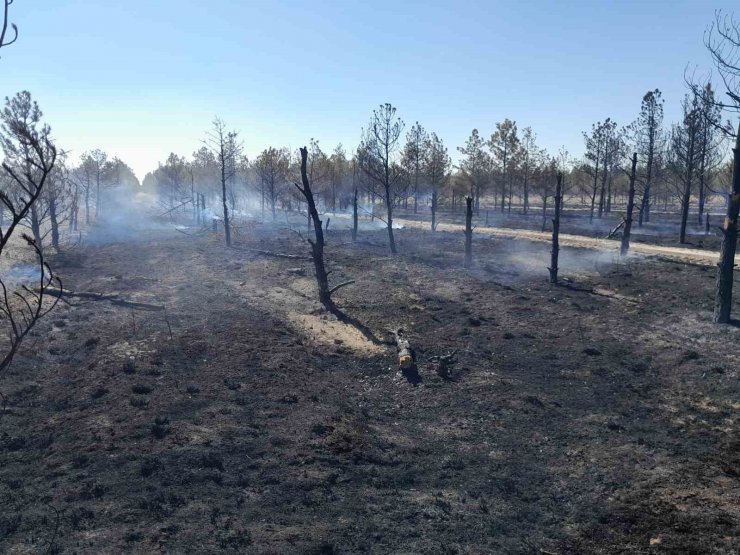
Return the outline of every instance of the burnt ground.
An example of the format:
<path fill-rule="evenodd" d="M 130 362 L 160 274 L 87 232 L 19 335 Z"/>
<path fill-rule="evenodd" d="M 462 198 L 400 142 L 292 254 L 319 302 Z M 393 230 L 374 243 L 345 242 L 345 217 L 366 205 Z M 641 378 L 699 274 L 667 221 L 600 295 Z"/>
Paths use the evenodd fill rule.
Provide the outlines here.
<path fill-rule="evenodd" d="M 382 231 L 363 233 L 363 242 L 352 246 L 345 232 L 331 233 L 328 255 L 333 281 L 358 280 L 335 295 L 339 304 L 378 333 L 402 325 L 416 348 L 420 381 L 397 372 L 393 348 L 375 345 L 323 313 L 316 302 L 310 261 L 261 256 L 245 247 L 304 255 L 306 248 L 293 233 L 255 225 L 240 233 L 237 249 L 225 249 L 219 235 L 188 236 L 171 230 L 140 233 L 127 243 L 99 241 L 55 259 L 68 289 L 119 293 L 128 299 L 166 304 L 168 313 L 135 311 L 102 302 L 70 299 L 40 325 L 0 383 L 6 406 L 0 419 L 0 553 L 550 553 L 740 553 L 740 463 L 738 353 L 739 328 L 709 323 L 715 272 L 710 268 L 641 258 L 619 263 L 595 251 L 563 249 L 562 271 L 567 287 L 547 284 L 548 245 L 496 238 L 475 241 L 476 268 L 462 270 L 460 234 L 398 231 L 401 255 L 388 256 Z M 459 349 L 459 361 L 448 380 L 440 378 L 427 358 Z"/>

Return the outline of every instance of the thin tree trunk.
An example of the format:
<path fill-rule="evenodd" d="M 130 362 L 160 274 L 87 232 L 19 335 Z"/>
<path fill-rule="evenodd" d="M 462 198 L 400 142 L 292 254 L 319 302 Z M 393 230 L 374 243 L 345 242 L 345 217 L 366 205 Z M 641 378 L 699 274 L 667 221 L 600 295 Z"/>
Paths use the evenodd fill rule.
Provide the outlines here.
<path fill-rule="evenodd" d="M 469 269 L 472 265 L 472 226 L 473 204 L 473 198 L 469 196 L 466 199 L 466 215 L 465 238 L 465 248 L 464 267 Z"/>
<path fill-rule="evenodd" d="M 49 213 L 51 230 L 52 244 L 53 247 L 58 253 L 60 249 L 60 241 L 59 224 L 57 214 L 57 209 L 56 198 L 52 197 L 49 201 Z"/>
<path fill-rule="evenodd" d="M 437 222 L 436 224 L 437 204 L 437 192 L 435 187 L 432 193 L 431 206 L 431 227 L 432 231 L 436 231 Z"/>
<path fill-rule="evenodd" d="M 353 198 L 353 219 L 352 240 L 354 243 L 357 239 L 358 229 L 358 190 L 355 186 Z"/>
<path fill-rule="evenodd" d="M 628 253 L 633 216 L 635 189 L 637 158 L 637 153 L 633 153 L 629 185 L 629 189 L 625 222 L 620 251 L 622 257 Z"/>
<path fill-rule="evenodd" d="M 543 197 L 542 218 L 542 225 L 541 230 L 543 233 L 546 229 L 546 225 L 547 203 L 547 196 Z"/>
<path fill-rule="evenodd" d="M 733 152 L 732 190 L 728 200 L 727 215 L 722 229 L 723 235 L 716 282 L 716 293 L 713 320 L 717 323 L 729 323 L 731 314 L 734 262 L 737 243 L 738 228 L 737 224 L 740 211 L 740 125 L 738 127 L 736 142 Z"/>
<path fill-rule="evenodd" d="M 551 259 L 550 267 L 548 268 L 550 276 L 550 282 L 554 284 L 558 284 L 558 269 L 559 247 L 559 235 L 560 217 L 562 198 L 562 173 L 558 173 L 556 187 L 554 202 L 555 202 L 555 212 L 553 220 Z"/>
<path fill-rule="evenodd" d="M 224 224 L 225 242 L 227 246 L 231 246 L 231 238 L 229 216 L 226 194 L 226 190 L 227 186 L 226 181 L 226 162 L 224 152 L 224 146 L 222 140 L 221 151 L 221 179 L 223 216 Z"/>

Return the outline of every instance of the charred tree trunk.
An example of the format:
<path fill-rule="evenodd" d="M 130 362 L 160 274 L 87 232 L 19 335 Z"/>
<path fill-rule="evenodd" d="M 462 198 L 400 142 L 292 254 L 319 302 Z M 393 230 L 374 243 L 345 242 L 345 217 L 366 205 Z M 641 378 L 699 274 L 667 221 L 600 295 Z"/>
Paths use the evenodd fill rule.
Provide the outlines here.
<path fill-rule="evenodd" d="M 296 185 L 303 195 L 307 203 L 307 210 L 309 219 L 313 224 L 314 232 L 315 236 L 314 240 L 308 239 L 312 249 L 312 254 L 319 293 L 319 300 L 326 310 L 335 314 L 338 310 L 331 298 L 331 293 L 328 281 L 328 275 L 325 267 L 324 258 L 324 251 L 325 243 L 322 223 L 319 217 L 309 179 L 307 173 L 307 162 L 308 152 L 306 147 L 300 148 L 301 160 L 301 171 L 302 187 L 297 184 Z"/>
<path fill-rule="evenodd" d="M 606 166 L 602 172 L 602 181 L 599 196 L 598 214 L 598 218 L 602 218 L 604 212 L 606 196 L 606 191 L 608 175 L 607 176 Z"/>
<path fill-rule="evenodd" d="M 729 199 L 727 213 L 722 230 L 723 238 L 720 253 L 716 283 L 716 294 L 713 320 L 717 323 L 729 323 L 731 312 L 734 263 L 737 241 L 738 229 L 737 225 L 740 208 L 740 127 L 739 125 L 735 146 L 733 150 L 733 162 L 732 189 Z"/>
<path fill-rule="evenodd" d="M 55 197 L 52 197 L 49 202 L 49 214 L 51 231 L 52 245 L 56 252 L 59 252 L 60 248 L 60 241 L 59 224 L 57 210 L 57 202 Z"/>
<path fill-rule="evenodd" d="M 590 210 L 589 221 L 592 222 L 593 220 L 595 205 L 595 199 L 597 194 L 598 186 L 599 164 L 599 153 L 597 150 L 597 157 L 595 165 L 595 169 L 594 178 L 592 189 Z"/>
<path fill-rule="evenodd" d="M 542 215 L 542 225 L 541 230 L 542 232 L 546 231 L 546 225 L 547 221 L 546 217 L 547 213 L 547 196 L 543 196 Z"/>
<path fill-rule="evenodd" d="M 629 250 L 630 235 L 633 218 L 635 188 L 637 159 L 637 153 L 633 153 L 631 169 L 629 181 L 629 188 L 627 204 L 627 208 L 622 239 L 621 243 L 620 252 L 622 256 L 626 255 Z"/>
<path fill-rule="evenodd" d="M 226 169 L 226 162 L 222 155 L 221 172 L 222 199 L 225 242 L 227 246 L 231 247 L 231 238 L 228 207 L 227 204 L 227 197 Z"/>
<path fill-rule="evenodd" d="M 686 231 L 688 219 L 691 194 L 691 189 L 692 169 L 690 165 L 687 174 L 681 201 L 681 212 L 680 235 L 679 239 L 681 244 L 686 243 Z"/>
<path fill-rule="evenodd" d="M 437 193 L 436 189 L 432 191 L 431 206 L 431 227 L 432 231 L 436 231 L 437 221 L 436 223 L 437 205 L 438 200 L 437 197 Z"/>
<path fill-rule="evenodd" d="M 562 173 L 558 173 L 556 187 L 554 202 L 555 202 L 555 211 L 553 221 L 551 260 L 550 267 L 548 268 L 550 276 L 550 282 L 554 284 L 558 284 L 558 269 L 559 247 L 559 234 L 560 216 L 562 200 Z"/>
<path fill-rule="evenodd" d="M 353 219 L 352 240 L 353 242 L 357 241 L 358 227 L 358 191 L 356 186 L 354 190 L 353 201 Z"/>
<path fill-rule="evenodd" d="M 466 213 L 465 236 L 465 248 L 464 267 L 469 269 L 472 265 L 472 226 L 473 204 L 473 199 L 469 195 L 466 199 Z"/>
<path fill-rule="evenodd" d="M 386 182 L 384 186 L 385 190 L 385 199 L 387 214 L 387 227 L 389 239 L 389 246 L 392 254 L 396 254 L 397 250 L 393 230 L 393 204 L 391 196 L 390 185 L 387 177 Z"/>

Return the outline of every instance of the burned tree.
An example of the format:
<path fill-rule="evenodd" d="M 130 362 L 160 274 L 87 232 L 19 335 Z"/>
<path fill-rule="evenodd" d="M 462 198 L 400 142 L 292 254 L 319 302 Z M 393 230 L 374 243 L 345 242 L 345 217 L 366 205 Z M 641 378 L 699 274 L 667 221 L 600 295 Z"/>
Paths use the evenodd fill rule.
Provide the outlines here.
<path fill-rule="evenodd" d="M 409 178 L 414 201 L 414 213 L 418 213 L 418 204 L 421 182 L 423 175 L 423 163 L 427 156 L 426 150 L 429 140 L 429 136 L 427 132 L 417 121 L 406 136 L 406 143 L 403 149 L 402 164 Z"/>
<path fill-rule="evenodd" d="M 216 158 L 220 174 L 221 196 L 223 213 L 223 218 L 225 242 L 227 246 L 231 246 L 231 238 L 230 219 L 227 201 L 227 184 L 234 175 L 236 170 L 235 164 L 232 162 L 237 159 L 242 147 L 237 141 L 237 133 L 232 131 L 227 131 L 225 123 L 221 119 L 216 118 L 213 123 L 213 130 L 207 135 L 206 143 Z"/>
<path fill-rule="evenodd" d="M 738 232 L 738 216 L 740 212 L 740 125 L 735 133 L 735 145 L 733 149 L 731 190 L 728 196 L 727 212 L 722 229 L 723 236 L 718 267 L 713 320 L 717 323 L 730 323 L 734 266 Z M 730 99 L 730 103 L 714 102 L 723 110 L 731 112 L 740 112 L 740 22 L 717 11 L 715 21 L 707 31 L 704 42 L 712 57 L 715 66 L 724 84 L 726 94 Z M 691 87 L 696 95 L 700 91 L 699 87 Z"/>
<path fill-rule="evenodd" d="M 273 220 L 276 220 L 276 205 L 278 197 L 282 194 L 289 165 L 289 153 L 284 149 L 277 149 L 273 147 L 267 147 L 257 158 L 254 163 L 254 167 L 260 178 L 261 185 L 262 211 L 264 216 L 264 204 L 266 199 L 270 204 Z"/>
<path fill-rule="evenodd" d="M 491 164 L 491 157 L 484 151 L 485 141 L 481 138 L 477 129 L 473 129 L 470 136 L 467 140 L 465 146 L 457 149 L 464 157 L 460 163 L 459 167 L 463 175 L 470 182 L 470 195 L 474 196 L 476 208 L 480 206 L 480 199 L 488 182 Z M 455 205 L 453 195 L 453 213 Z"/>
<path fill-rule="evenodd" d="M 697 95 L 686 96 L 682 103 L 683 111 L 682 122 L 673 126 L 671 141 L 671 164 L 677 179 L 677 191 L 679 195 L 681 204 L 681 216 L 679 240 L 682 245 L 686 242 L 686 232 L 690 205 L 693 187 L 696 177 L 700 151 L 699 146 L 702 124 L 701 112 Z"/>
<path fill-rule="evenodd" d="M 600 166 L 606 150 L 607 136 L 606 130 L 610 125 L 610 118 L 603 122 L 598 122 L 592 125 L 592 130 L 590 135 L 584 132 L 583 135 L 586 147 L 586 152 L 585 156 L 587 160 L 592 162 L 593 166 L 584 165 L 591 175 L 593 180 L 590 193 L 590 207 L 589 220 L 593 221 L 596 199 L 599 189 L 599 176 Z"/>
<path fill-rule="evenodd" d="M 358 226 L 358 197 L 357 168 L 356 157 L 352 159 L 352 181 L 353 189 L 352 212 L 352 219 L 353 223 L 352 232 L 352 241 L 357 242 Z"/>
<path fill-rule="evenodd" d="M 437 214 L 440 190 L 448 176 L 450 165 L 450 158 L 442 141 L 435 133 L 431 133 L 427 140 L 425 151 L 426 157 L 424 161 L 424 172 L 428 181 L 431 193 L 431 229 L 435 232 L 437 225 Z"/>
<path fill-rule="evenodd" d="M 562 186 L 563 174 L 559 171 L 556 177 L 556 185 L 554 203 L 555 203 L 553 223 L 552 239 L 551 260 L 550 267 L 548 268 L 550 276 L 550 282 L 554 284 L 558 284 L 558 274 L 559 242 L 559 235 L 560 217 L 562 202 Z"/>
<path fill-rule="evenodd" d="M 101 187 L 105 180 L 105 176 L 107 168 L 107 154 L 98 148 L 82 155 L 81 159 L 89 178 L 94 181 L 95 191 L 95 219 L 99 218 L 101 210 Z M 88 188 L 88 196 L 90 193 L 90 188 Z"/>
<path fill-rule="evenodd" d="M 473 198 L 470 196 L 466 196 L 466 212 L 465 237 L 465 248 L 464 267 L 469 269 L 472 265 L 472 226 L 473 204 Z"/>
<path fill-rule="evenodd" d="M 630 127 L 632 133 L 640 155 L 644 160 L 644 169 L 643 184 L 638 219 L 638 224 L 641 228 L 644 222 L 649 222 L 652 190 L 664 145 L 664 136 L 662 128 L 663 116 L 663 105 L 662 94 L 659 88 L 646 93 L 642 100 L 640 113 L 637 119 Z"/>
<path fill-rule="evenodd" d="M 498 161 L 501 174 L 501 212 L 505 211 L 508 191 L 508 211 L 511 212 L 512 188 L 511 178 L 519 151 L 519 139 L 517 135 L 517 124 L 507 118 L 502 122 L 496 123 L 496 130 L 487 143 L 493 155 L 494 159 Z M 479 209 L 478 204 L 475 209 Z"/>
<path fill-rule="evenodd" d="M 727 214 L 722 227 L 723 239 L 720 252 L 720 258 L 717 275 L 714 314 L 713 318 L 716 323 L 730 323 L 734 266 L 738 232 L 738 216 L 740 212 L 740 125 L 736 134 L 736 141 L 733 153 L 732 188 L 728 200 Z"/>
<path fill-rule="evenodd" d="M 707 30 L 704 37 L 704 43 L 710 54 L 715 67 L 723 83 L 727 95 L 731 100 L 727 102 L 715 101 L 716 105 L 724 111 L 735 112 L 740 112 L 740 21 L 735 20 L 734 16 L 723 15 L 721 11 L 716 11 L 715 20 Z M 695 93 L 700 93 L 700 88 L 692 84 L 691 87 Z"/>
<path fill-rule="evenodd" d="M 5 157 L 2 166 L 3 173 L 8 177 L 9 187 L 0 192 L 0 201 L 11 216 L 8 225 L 0 229 L 0 256 L 5 252 L 9 242 L 17 228 L 38 202 L 54 168 L 57 158 L 57 150 L 50 137 L 50 127 L 41 124 L 42 113 L 28 92 L 24 91 L 11 99 L 6 99 L 6 105 L 0 116 L 0 141 Z M 0 364 L 0 372 L 8 367 L 23 340 L 41 318 L 54 308 L 60 296 L 48 295 L 48 290 L 56 283 L 61 290 L 61 283 L 44 258 L 43 252 L 35 240 L 24 234 L 23 239 L 34 252 L 38 263 L 38 275 L 35 286 L 23 283 L 11 283 L 6 279 L 0 279 L 0 313 L 8 332 L 8 344 Z"/>
<path fill-rule="evenodd" d="M 301 184 L 294 183 L 306 201 L 314 232 L 314 239 L 308 239 L 311 249 L 315 272 L 319 293 L 319 300 L 326 310 L 337 317 L 341 321 L 353 326 L 374 343 L 381 343 L 369 328 L 357 320 L 344 313 L 333 301 L 332 295 L 341 288 L 354 283 L 354 280 L 348 280 L 330 288 L 324 257 L 325 241 L 323 227 L 316 205 L 307 170 L 308 150 L 305 146 L 300 151 L 301 160 L 300 164 Z"/>
<path fill-rule="evenodd" d="M 395 161 L 397 153 L 399 140 L 405 124 L 401 119 L 396 117 L 396 108 L 387 102 L 374 111 L 368 127 L 364 132 L 359 151 L 363 154 L 360 159 L 361 167 L 370 180 L 382 186 L 386 210 L 386 222 L 391 253 L 396 254 L 397 249 L 393 231 L 393 211 L 395 187 L 400 180 L 403 172 Z"/>
<path fill-rule="evenodd" d="M 631 230 L 633 219 L 635 189 L 637 162 L 637 153 L 633 153 L 629 178 L 629 187 L 626 214 L 624 222 L 624 229 L 621 241 L 620 253 L 623 256 L 627 254 L 629 250 L 629 246 Z"/>

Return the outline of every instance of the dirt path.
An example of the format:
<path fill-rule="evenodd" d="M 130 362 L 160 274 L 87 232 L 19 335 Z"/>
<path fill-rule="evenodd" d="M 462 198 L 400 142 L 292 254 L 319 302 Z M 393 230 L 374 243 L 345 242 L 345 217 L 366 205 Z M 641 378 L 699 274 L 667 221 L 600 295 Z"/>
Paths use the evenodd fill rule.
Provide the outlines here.
<path fill-rule="evenodd" d="M 715 266 L 719 258 L 719 252 L 696 249 L 671 247 L 632 242 L 630 246 L 630 253 L 657 257 L 679 262 L 685 262 L 709 266 Z M 551 232 L 542 232 L 530 230 L 503 228 L 497 227 L 479 227 L 474 231 L 479 234 L 540 242 L 551 242 L 552 238 Z M 611 251 L 618 251 L 620 245 L 619 241 L 560 233 L 560 245 L 565 247 L 586 248 Z M 428 228 L 428 223 L 414 220 L 396 219 L 395 222 L 406 227 L 423 228 Z M 464 225 L 441 223 L 436 228 L 441 231 L 463 231 Z"/>

